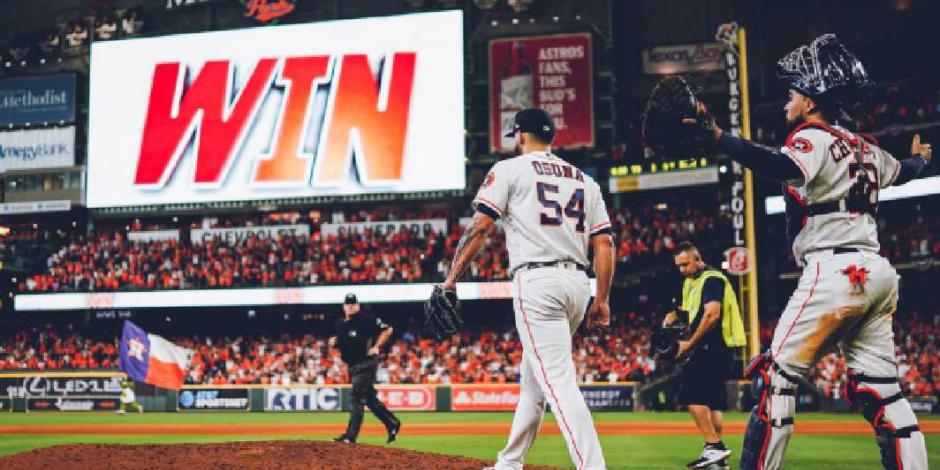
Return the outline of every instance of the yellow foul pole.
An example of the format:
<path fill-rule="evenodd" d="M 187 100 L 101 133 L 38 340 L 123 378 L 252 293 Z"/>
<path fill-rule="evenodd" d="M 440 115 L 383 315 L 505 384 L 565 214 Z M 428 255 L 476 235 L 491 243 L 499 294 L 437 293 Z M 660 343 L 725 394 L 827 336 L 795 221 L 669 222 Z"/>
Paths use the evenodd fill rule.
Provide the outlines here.
<path fill-rule="evenodd" d="M 749 270 L 746 275 L 747 304 L 749 333 L 748 344 L 751 357 L 760 353 L 758 298 L 757 263 L 755 225 L 754 204 L 754 191 L 753 174 L 750 169 L 744 169 L 745 226 L 746 244 Z M 746 139 L 751 139 L 750 112 L 749 105 L 749 82 L 747 53 L 746 32 L 745 28 L 739 27 L 737 31 L 737 38 L 739 54 L 738 64 L 741 105 L 742 137 Z"/>

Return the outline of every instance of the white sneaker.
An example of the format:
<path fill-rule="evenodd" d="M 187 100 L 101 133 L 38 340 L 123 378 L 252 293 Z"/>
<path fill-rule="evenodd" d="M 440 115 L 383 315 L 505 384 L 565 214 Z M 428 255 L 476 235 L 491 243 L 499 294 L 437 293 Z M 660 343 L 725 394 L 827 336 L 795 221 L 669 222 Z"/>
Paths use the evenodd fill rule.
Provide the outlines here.
<path fill-rule="evenodd" d="M 706 446 L 703 450 L 699 458 L 687 464 L 687 467 L 693 469 L 704 469 L 724 460 L 732 454 L 731 449 L 719 449 Z"/>

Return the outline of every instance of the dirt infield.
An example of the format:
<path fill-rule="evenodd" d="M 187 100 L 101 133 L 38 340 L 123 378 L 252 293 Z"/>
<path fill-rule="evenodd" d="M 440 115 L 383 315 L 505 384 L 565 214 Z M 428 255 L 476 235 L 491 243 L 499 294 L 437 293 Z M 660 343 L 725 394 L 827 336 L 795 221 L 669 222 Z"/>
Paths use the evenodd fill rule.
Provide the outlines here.
<path fill-rule="evenodd" d="M 0 458 L 0 468 L 80 469 L 99 468 L 128 470 L 195 469 L 320 469 L 369 470 L 381 469 L 398 470 L 430 469 L 453 470 L 479 470 L 490 463 L 481 460 L 360 444 L 354 445 L 329 442 L 303 441 L 256 441 L 215 444 L 131 445 L 66 445 L 35 450 Z M 526 466 L 527 469 L 548 469 L 544 467 Z"/>
<path fill-rule="evenodd" d="M 346 427 L 341 423 L 280 424 L 140 424 L 128 423 L 124 424 L 14 425 L 0 425 L 0 435 L 63 435 L 70 434 L 105 435 L 161 435 L 282 436 L 339 435 Z M 699 432 L 692 422 L 596 422 L 596 428 L 601 435 L 698 435 Z M 508 435 L 510 423 L 464 423 L 458 426 L 451 423 L 421 423 L 409 424 L 405 422 L 404 435 Z M 801 434 L 853 435 L 871 435 L 871 427 L 861 419 L 857 421 L 813 421 L 797 422 L 796 431 Z M 385 435 L 385 428 L 378 424 L 365 424 L 362 434 L 374 436 Z M 940 433 L 940 421 L 927 421 L 919 424 L 924 433 Z M 730 422 L 725 424 L 725 432 L 732 434 L 743 434 L 745 422 Z M 544 423 L 541 434 L 556 435 L 561 434 L 556 423 Z"/>

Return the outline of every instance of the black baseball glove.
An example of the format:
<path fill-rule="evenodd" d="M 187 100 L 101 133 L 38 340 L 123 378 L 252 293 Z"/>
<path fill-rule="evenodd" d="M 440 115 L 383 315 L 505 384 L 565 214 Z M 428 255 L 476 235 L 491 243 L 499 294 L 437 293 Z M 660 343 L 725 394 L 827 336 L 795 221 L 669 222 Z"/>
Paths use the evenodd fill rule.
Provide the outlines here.
<path fill-rule="evenodd" d="M 714 119 L 700 103 L 688 81 L 678 76 L 668 76 L 660 81 L 652 90 L 642 117 L 642 133 L 644 142 L 660 155 L 671 158 L 686 159 L 705 155 L 713 145 L 713 133 Z M 695 119 L 695 124 L 683 123 L 683 119 Z"/>
<path fill-rule="evenodd" d="M 444 291 L 440 286 L 435 285 L 432 293 L 425 305 L 426 324 L 433 333 L 438 341 L 441 341 L 462 329 L 464 323 L 460 309 L 460 302 L 455 291 Z"/>

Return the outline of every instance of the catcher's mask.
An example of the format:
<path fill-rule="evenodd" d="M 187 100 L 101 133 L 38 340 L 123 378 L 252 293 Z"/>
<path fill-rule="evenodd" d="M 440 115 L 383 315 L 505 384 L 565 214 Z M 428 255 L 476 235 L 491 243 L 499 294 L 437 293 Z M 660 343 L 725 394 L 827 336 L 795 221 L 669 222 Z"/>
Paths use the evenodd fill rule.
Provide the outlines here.
<path fill-rule="evenodd" d="M 800 46 L 779 60 L 777 64 L 777 77 L 789 87 L 811 98 L 823 97 L 848 106 L 854 106 L 874 84 L 860 60 L 841 43 L 834 34 L 826 34 L 817 38 L 807 45 Z"/>

